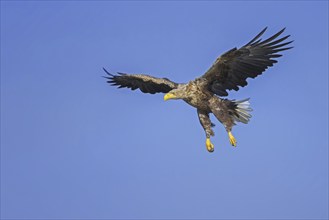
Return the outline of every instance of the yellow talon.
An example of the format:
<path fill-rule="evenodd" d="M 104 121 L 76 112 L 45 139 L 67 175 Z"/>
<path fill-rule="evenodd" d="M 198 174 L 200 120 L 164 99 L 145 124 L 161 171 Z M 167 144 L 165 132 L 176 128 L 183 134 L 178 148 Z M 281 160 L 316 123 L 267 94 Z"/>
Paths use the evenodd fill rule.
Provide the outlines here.
<path fill-rule="evenodd" d="M 206 145 L 207 149 L 209 152 L 213 152 L 214 150 L 214 145 L 211 143 L 210 138 L 207 138 L 206 141 Z"/>
<path fill-rule="evenodd" d="M 236 140 L 230 131 L 228 133 L 230 142 L 232 146 L 236 147 L 237 141 Z"/>

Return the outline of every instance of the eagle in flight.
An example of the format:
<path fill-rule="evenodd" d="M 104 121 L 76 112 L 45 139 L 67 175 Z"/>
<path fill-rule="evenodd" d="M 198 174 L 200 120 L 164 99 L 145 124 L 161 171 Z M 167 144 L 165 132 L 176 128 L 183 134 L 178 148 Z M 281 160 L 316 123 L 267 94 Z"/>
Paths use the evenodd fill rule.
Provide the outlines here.
<path fill-rule="evenodd" d="M 285 41 L 290 35 L 282 37 L 281 36 L 285 29 L 283 29 L 267 39 L 263 40 L 261 38 L 267 28 L 264 28 L 258 35 L 245 45 L 238 49 L 236 47 L 219 56 L 213 64 L 202 76 L 187 83 L 177 83 L 165 78 L 159 78 L 143 74 L 130 74 L 122 73 L 112 74 L 103 68 L 108 75 L 106 78 L 108 83 L 119 88 L 129 88 L 132 90 L 140 89 L 143 93 L 148 93 L 152 94 L 159 93 L 166 93 L 163 100 L 176 99 L 181 99 L 190 105 L 196 108 L 199 120 L 205 132 L 206 138 L 206 147 L 209 152 L 214 152 L 214 145 L 210 142 L 210 137 L 215 135 L 212 129 L 214 125 L 209 118 L 209 114 L 213 113 L 216 118 L 223 124 L 228 134 L 229 141 L 232 146 L 236 146 L 237 142 L 232 133 L 232 127 L 238 122 L 247 124 L 251 116 L 252 109 L 250 108 L 249 99 L 239 100 L 232 100 L 221 98 L 228 95 L 229 90 L 239 91 L 239 87 L 243 87 L 247 85 L 247 78 L 254 78 L 263 73 L 269 67 L 273 66 L 277 62 L 276 58 L 282 56 L 279 52 L 293 48 L 288 46 L 292 41 Z"/>

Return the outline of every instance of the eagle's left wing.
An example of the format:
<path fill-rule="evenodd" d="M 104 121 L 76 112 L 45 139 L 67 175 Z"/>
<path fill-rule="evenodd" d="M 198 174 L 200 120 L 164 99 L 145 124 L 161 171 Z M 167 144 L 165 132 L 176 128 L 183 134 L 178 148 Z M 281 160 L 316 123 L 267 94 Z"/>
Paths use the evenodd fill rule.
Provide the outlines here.
<path fill-rule="evenodd" d="M 138 88 L 144 93 L 148 93 L 152 94 L 159 93 L 167 93 L 173 89 L 177 88 L 178 84 L 178 83 L 173 82 L 166 78 L 158 78 L 143 74 L 134 74 L 118 73 L 118 75 L 115 75 L 110 73 L 104 68 L 103 68 L 106 73 L 109 75 L 104 78 L 108 79 L 108 83 L 115 86 L 118 86 L 118 88 L 130 88 L 131 90 L 135 90 Z"/>
<path fill-rule="evenodd" d="M 265 28 L 254 38 L 244 46 L 238 49 L 234 48 L 221 55 L 201 78 L 205 82 L 204 85 L 210 91 L 220 96 L 228 96 L 227 90 L 238 90 L 240 85 L 242 87 L 248 84 L 247 83 L 246 78 L 254 78 L 264 72 L 268 67 L 272 66 L 278 61 L 274 59 L 283 55 L 277 53 L 291 48 L 293 47 L 284 47 L 293 41 L 284 42 L 290 35 L 277 39 L 284 31 L 286 29 L 283 29 L 271 37 L 265 40 L 259 39 L 266 29 Z"/>

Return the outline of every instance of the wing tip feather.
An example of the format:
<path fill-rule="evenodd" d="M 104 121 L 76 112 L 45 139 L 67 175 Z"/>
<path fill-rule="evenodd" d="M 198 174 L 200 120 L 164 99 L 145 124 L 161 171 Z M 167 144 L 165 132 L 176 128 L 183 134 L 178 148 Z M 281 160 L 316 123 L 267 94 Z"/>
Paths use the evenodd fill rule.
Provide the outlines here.
<path fill-rule="evenodd" d="M 113 77 L 115 75 L 112 74 L 103 67 L 103 69 L 106 73 L 107 74 Z"/>
<path fill-rule="evenodd" d="M 260 33 L 255 36 L 252 40 L 248 42 L 245 46 L 247 46 L 253 43 L 262 36 L 267 29 L 269 27 L 266 26 Z"/>

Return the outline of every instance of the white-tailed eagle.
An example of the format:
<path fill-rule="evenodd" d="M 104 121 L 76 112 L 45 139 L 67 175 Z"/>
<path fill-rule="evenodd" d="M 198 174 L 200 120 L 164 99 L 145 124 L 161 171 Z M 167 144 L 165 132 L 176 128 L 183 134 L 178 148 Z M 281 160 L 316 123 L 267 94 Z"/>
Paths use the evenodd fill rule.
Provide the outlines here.
<path fill-rule="evenodd" d="M 263 73 L 269 67 L 273 66 L 277 62 L 276 58 L 282 56 L 279 52 L 293 48 L 288 46 L 292 41 L 285 41 L 290 35 L 282 37 L 281 36 L 285 29 L 264 40 L 260 38 L 268 28 L 265 28 L 255 37 L 245 45 L 238 49 L 234 48 L 219 56 L 213 64 L 204 75 L 194 80 L 187 83 L 176 83 L 166 78 L 158 78 L 143 74 L 133 74 L 119 73 L 115 75 L 110 73 L 104 69 L 108 76 L 105 77 L 111 85 L 117 86 L 120 88 L 129 88 L 133 90 L 139 89 L 144 93 L 166 93 L 163 100 L 174 99 L 181 99 L 197 109 L 199 120 L 205 132 L 206 138 L 206 147 L 209 152 L 214 152 L 214 147 L 210 140 L 210 136 L 215 136 L 212 127 L 215 125 L 210 121 L 209 114 L 213 113 L 218 120 L 223 124 L 228 134 L 231 145 L 236 146 L 236 140 L 232 134 L 232 128 L 237 122 L 248 123 L 251 117 L 249 99 L 240 100 L 240 101 L 220 98 L 228 95 L 228 90 L 239 90 L 239 87 L 243 87 L 247 85 L 247 78 L 254 78 Z"/>

